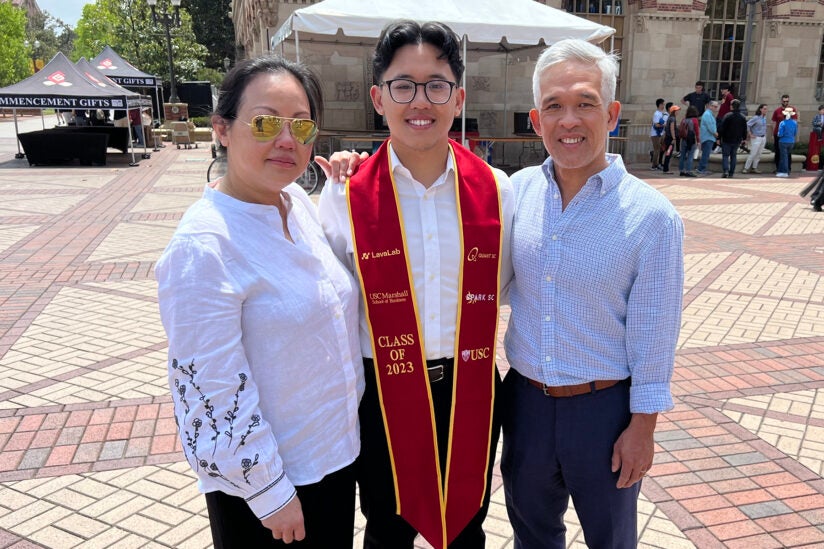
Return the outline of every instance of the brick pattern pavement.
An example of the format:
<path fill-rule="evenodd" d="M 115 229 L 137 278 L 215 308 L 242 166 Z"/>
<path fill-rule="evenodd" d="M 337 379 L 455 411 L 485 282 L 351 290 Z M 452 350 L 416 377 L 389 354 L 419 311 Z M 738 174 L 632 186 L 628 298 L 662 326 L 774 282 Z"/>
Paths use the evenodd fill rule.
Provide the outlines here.
<path fill-rule="evenodd" d="M 3 160 L 4 141 L 0 141 L 0 328 L 0 547 L 211 547 L 207 515 L 176 436 L 166 378 L 165 338 L 158 317 L 152 267 L 186 207 L 200 195 L 209 151 L 166 148 L 134 169 L 122 163 L 100 168 L 28 168 L 23 161 Z M 681 212 L 687 227 L 684 314 L 673 385 L 677 408 L 659 418 L 655 463 L 643 486 L 639 510 L 639 546 L 652 548 L 797 547 L 824 545 L 824 246 L 824 215 L 814 213 L 796 193 L 810 177 L 682 180 L 644 172 Z M 487 528 L 489 548 L 513 546 L 497 467 Z M 573 508 L 566 515 L 569 548 L 586 546 Z M 362 517 L 357 516 L 356 545 L 362 540 Z M 503 310 L 500 334 L 502 340 L 509 311 Z M 499 365 L 509 368 L 499 346 Z"/>

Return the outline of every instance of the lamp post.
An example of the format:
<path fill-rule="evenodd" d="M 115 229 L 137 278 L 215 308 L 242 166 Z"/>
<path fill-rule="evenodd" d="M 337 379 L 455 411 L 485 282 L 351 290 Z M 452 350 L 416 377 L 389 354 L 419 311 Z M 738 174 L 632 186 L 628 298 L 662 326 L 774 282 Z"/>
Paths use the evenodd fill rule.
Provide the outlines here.
<path fill-rule="evenodd" d="M 178 27 L 180 23 L 179 11 L 181 0 L 171 0 L 171 4 L 175 10 L 170 14 L 164 6 L 159 14 L 157 8 L 158 0 L 146 0 L 151 9 L 152 17 L 154 24 L 160 23 L 164 28 L 167 48 L 167 52 L 170 74 L 170 103 L 179 103 L 176 87 L 173 59 L 171 32 L 171 27 Z"/>
<path fill-rule="evenodd" d="M 750 54 L 752 43 L 752 31 L 754 24 L 754 18 L 756 5 L 761 0 L 744 0 L 747 12 L 747 20 L 745 32 L 744 47 L 742 59 L 741 82 L 739 88 L 739 99 L 741 103 L 741 107 L 742 114 L 747 115 L 746 97 L 747 91 L 747 85 L 749 68 Z"/>

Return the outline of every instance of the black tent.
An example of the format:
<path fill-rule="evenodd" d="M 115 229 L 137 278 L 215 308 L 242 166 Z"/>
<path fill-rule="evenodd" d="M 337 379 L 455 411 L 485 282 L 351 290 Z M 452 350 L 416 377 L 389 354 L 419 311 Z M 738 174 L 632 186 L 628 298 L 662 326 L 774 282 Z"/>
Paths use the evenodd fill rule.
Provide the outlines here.
<path fill-rule="evenodd" d="M 17 131 L 16 108 L 37 109 L 86 110 L 93 109 L 118 109 L 139 108 L 141 104 L 141 96 L 137 93 L 118 86 L 110 86 L 102 82 L 96 82 L 88 77 L 71 62 L 62 52 L 58 52 L 42 69 L 30 77 L 12 85 L 0 89 L 0 107 L 15 109 L 15 127 Z M 135 163 L 133 146 L 132 148 L 132 163 Z"/>
<path fill-rule="evenodd" d="M 10 108 L 59 109 L 123 109 L 140 106 L 140 94 L 121 87 L 102 85 L 91 80 L 68 59 L 62 52 L 58 52 L 45 67 L 30 77 L 12 85 L 0 89 L 0 107 Z"/>
<path fill-rule="evenodd" d="M 102 89 L 115 90 L 121 90 L 125 93 L 130 94 L 135 93 L 119 85 L 103 74 L 99 71 L 89 62 L 85 58 L 81 57 L 75 65 L 86 77 L 98 87 Z M 152 103 L 149 97 L 140 95 L 139 102 L 142 107 L 151 108 Z M 143 145 L 144 151 L 142 157 L 147 159 L 151 156 L 146 152 L 147 143 L 147 139 L 143 139 Z M 141 116 L 141 123 L 137 130 L 139 133 L 144 131 Z M 126 121 L 131 133 L 131 118 Z M 130 106 L 133 106 L 133 102 L 130 102 Z"/>
<path fill-rule="evenodd" d="M 155 88 L 158 112 L 162 111 L 161 99 L 159 95 L 162 83 L 159 78 L 139 70 L 123 58 L 109 46 L 105 46 L 101 53 L 90 61 L 91 65 L 118 85 L 130 89 Z"/>

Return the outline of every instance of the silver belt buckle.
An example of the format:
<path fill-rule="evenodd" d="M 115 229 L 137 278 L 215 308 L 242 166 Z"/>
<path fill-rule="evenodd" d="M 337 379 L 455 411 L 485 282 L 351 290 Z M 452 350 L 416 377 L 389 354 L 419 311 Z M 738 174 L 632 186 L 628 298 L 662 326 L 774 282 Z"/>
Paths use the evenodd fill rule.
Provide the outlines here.
<path fill-rule="evenodd" d="M 432 383 L 440 381 L 444 378 L 444 365 L 440 364 L 432 367 L 427 367 L 429 379 L 429 382 Z"/>

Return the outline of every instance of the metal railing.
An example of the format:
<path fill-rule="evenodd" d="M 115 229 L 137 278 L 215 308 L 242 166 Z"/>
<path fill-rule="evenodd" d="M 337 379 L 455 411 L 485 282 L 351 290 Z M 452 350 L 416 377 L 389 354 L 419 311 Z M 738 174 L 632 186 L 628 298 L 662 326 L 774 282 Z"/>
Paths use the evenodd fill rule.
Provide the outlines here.
<path fill-rule="evenodd" d="M 608 150 L 609 152 L 622 155 L 625 165 L 642 162 L 648 162 L 651 145 L 649 133 L 650 127 L 648 124 L 624 124 L 623 120 L 619 128 L 618 136 L 610 138 Z"/>

